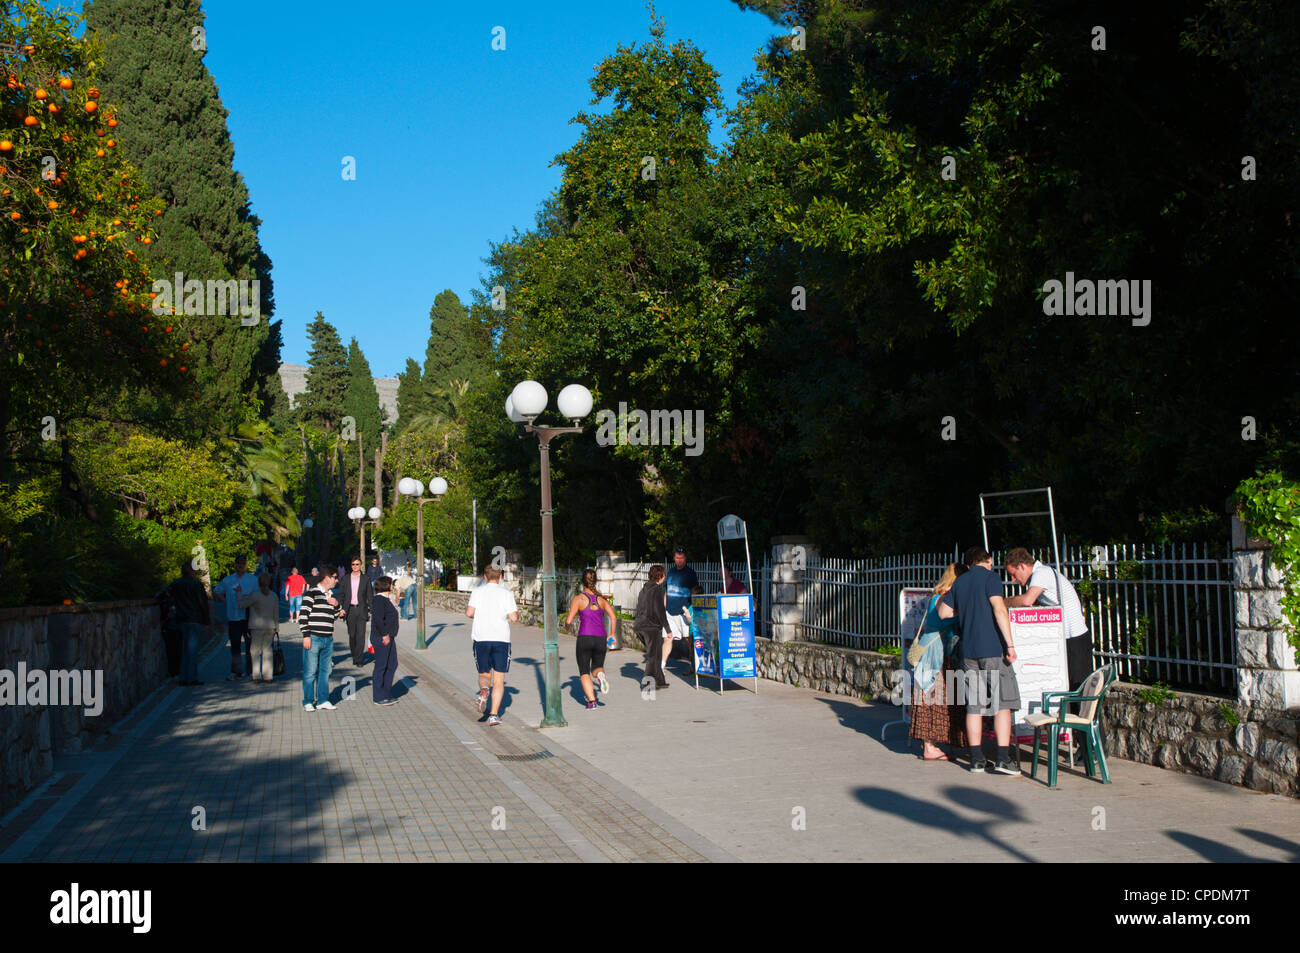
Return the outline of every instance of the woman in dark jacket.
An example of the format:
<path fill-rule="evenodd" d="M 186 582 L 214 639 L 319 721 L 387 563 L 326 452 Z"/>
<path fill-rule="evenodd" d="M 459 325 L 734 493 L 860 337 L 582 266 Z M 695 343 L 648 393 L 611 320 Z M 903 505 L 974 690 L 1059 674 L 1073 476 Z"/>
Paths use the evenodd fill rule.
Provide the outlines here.
<path fill-rule="evenodd" d="M 668 626 L 665 605 L 666 592 L 663 583 L 666 573 L 663 565 L 653 565 L 649 571 L 649 580 L 643 587 L 639 595 L 633 625 L 633 631 L 646 647 L 647 654 L 642 689 L 647 689 L 652 681 L 656 689 L 667 687 L 668 683 L 665 677 L 662 662 L 662 649 L 664 636 Z"/>
<path fill-rule="evenodd" d="M 371 611 L 372 628 L 370 637 L 374 653 L 374 665 L 372 678 L 373 702 L 380 705 L 389 705 L 395 703 L 390 694 L 397 666 L 397 652 L 396 639 L 400 624 L 398 611 L 393 601 L 393 580 L 387 576 L 382 576 L 374 581 L 374 590 L 377 596 L 372 604 Z"/>

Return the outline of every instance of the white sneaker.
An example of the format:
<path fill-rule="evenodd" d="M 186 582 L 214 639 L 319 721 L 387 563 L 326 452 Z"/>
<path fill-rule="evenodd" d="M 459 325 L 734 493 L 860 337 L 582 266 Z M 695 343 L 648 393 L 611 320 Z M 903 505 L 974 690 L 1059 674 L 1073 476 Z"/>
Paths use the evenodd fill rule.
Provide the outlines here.
<path fill-rule="evenodd" d="M 333 710 L 337 707 L 331 702 L 327 700 L 316 705 L 316 709 Z"/>
<path fill-rule="evenodd" d="M 607 694 L 609 691 L 609 684 L 605 674 L 603 671 L 598 678 L 599 689 L 602 694 Z"/>
<path fill-rule="evenodd" d="M 306 712 L 314 712 L 316 709 L 316 705 L 309 703 L 305 703 L 303 706 L 303 710 Z"/>

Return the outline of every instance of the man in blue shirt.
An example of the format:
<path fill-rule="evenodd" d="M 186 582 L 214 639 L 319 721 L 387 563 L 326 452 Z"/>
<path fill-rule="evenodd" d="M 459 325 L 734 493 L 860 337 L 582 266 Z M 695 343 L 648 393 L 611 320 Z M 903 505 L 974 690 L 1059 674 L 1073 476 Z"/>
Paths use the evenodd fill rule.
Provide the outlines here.
<path fill-rule="evenodd" d="M 246 571 L 247 559 L 241 555 L 235 558 L 235 571 L 224 578 L 213 588 L 213 597 L 223 600 L 225 605 L 231 655 L 231 671 L 226 680 L 235 680 L 251 673 L 251 642 L 245 610 L 239 607 L 238 598 L 242 595 L 247 595 L 257 590 L 256 577 Z M 244 671 L 240 671 L 240 647 L 243 644 Z"/>
<path fill-rule="evenodd" d="M 665 587 L 665 606 L 671 639 L 665 639 L 662 660 L 665 665 L 676 642 L 689 639 L 690 633 L 686 609 L 690 603 L 692 590 L 699 585 L 697 576 L 693 569 L 686 564 L 686 556 L 684 546 L 675 546 L 673 564 L 667 571 L 664 583 Z M 690 657 L 693 659 L 693 650 Z"/>
<path fill-rule="evenodd" d="M 1020 775 L 1018 764 L 1011 759 L 1010 740 L 1012 712 L 1020 707 L 1018 683 L 1011 665 L 1017 657 L 1011 636 L 1002 580 L 992 569 L 992 556 L 980 546 L 969 548 L 964 557 L 969 570 L 958 578 L 938 606 L 940 618 L 957 617 L 961 628 L 962 669 L 965 677 L 967 710 L 966 723 L 973 773 L 984 773 L 986 765 L 982 748 L 983 716 L 992 714 L 998 751 L 995 771 L 1001 774 Z"/>

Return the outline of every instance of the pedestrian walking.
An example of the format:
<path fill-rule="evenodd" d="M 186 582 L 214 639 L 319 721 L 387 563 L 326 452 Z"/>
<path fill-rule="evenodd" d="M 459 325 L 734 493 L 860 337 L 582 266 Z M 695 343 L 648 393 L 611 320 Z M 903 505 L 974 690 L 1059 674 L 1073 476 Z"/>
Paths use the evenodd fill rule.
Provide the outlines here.
<path fill-rule="evenodd" d="M 363 572 L 361 558 L 352 559 L 350 575 L 341 580 L 341 591 L 338 615 L 346 621 L 353 666 L 361 667 L 367 662 L 365 634 L 373 598 L 373 588 L 370 580 Z"/>
<path fill-rule="evenodd" d="M 303 635 L 303 709 L 309 713 L 318 709 L 331 710 L 336 708 L 329 699 L 329 679 L 332 663 L 334 625 L 337 615 L 338 600 L 329 592 L 337 581 L 337 573 L 327 568 L 317 584 L 306 592 L 300 614 L 300 625 Z"/>
<path fill-rule="evenodd" d="M 657 564 L 650 567 L 648 580 L 639 593 L 633 624 L 633 631 L 646 647 L 645 671 L 641 686 L 644 691 L 652 685 L 656 688 L 665 688 L 668 684 L 664 673 L 663 660 L 663 646 L 668 629 L 663 582 L 666 572 L 662 565 Z"/>
<path fill-rule="evenodd" d="M 380 565 L 380 561 L 378 556 L 372 556 L 370 564 L 366 571 L 366 576 L 372 584 L 379 578 L 385 574 Z"/>
<path fill-rule="evenodd" d="M 211 632 L 212 620 L 212 606 L 204 586 L 198 579 L 191 560 L 186 558 L 181 564 L 181 576 L 170 584 L 169 589 L 181 632 L 181 650 L 179 684 L 183 686 L 194 686 L 202 684 L 198 677 L 200 641 L 204 630 Z"/>
<path fill-rule="evenodd" d="M 481 713 L 488 709 L 488 726 L 501 724 L 500 710 L 505 688 L 504 676 L 508 671 L 510 660 L 510 623 L 519 621 L 519 611 L 512 592 L 500 585 L 501 570 L 489 565 L 483 569 L 483 583 L 474 589 L 469 598 L 466 614 L 473 622 L 471 635 L 479 682 L 479 691 L 476 697 L 476 709 Z"/>
<path fill-rule="evenodd" d="M 673 567 L 667 570 L 665 579 L 666 599 L 666 611 L 671 639 L 667 639 L 662 648 L 662 663 L 666 664 L 676 642 L 690 639 L 689 617 L 686 610 L 690 603 L 691 593 L 699 584 L 695 571 L 687 564 L 685 547 L 679 545 L 674 549 Z M 693 652 L 691 655 L 693 667 Z"/>
<path fill-rule="evenodd" d="M 235 680 L 246 676 L 251 668 L 251 644 L 249 638 L 246 612 L 238 606 L 236 587 L 242 587 L 245 592 L 251 592 L 257 583 L 255 577 L 247 571 L 247 561 L 245 555 L 236 556 L 233 572 L 221 580 L 213 590 L 214 596 L 225 601 L 227 623 L 231 657 L 231 670 L 226 680 Z M 241 644 L 244 659 L 243 672 L 240 668 Z"/>
<path fill-rule="evenodd" d="M 962 672 L 966 683 L 966 726 L 973 773 L 983 773 L 987 767 L 982 748 L 982 720 L 985 715 L 993 716 L 997 748 L 997 761 L 994 769 L 998 774 L 1020 775 L 1018 764 L 1011 759 L 1010 739 L 1012 712 L 1020 707 L 1018 682 L 1012 666 L 1017 657 L 1011 634 L 1001 578 L 992 571 L 992 556 L 979 545 L 966 550 L 965 561 L 969 571 L 957 578 L 937 608 L 941 619 L 959 617 L 961 629 Z"/>
<path fill-rule="evenodd" d="M 579 630 L 576 640 L 576 654 L 581 683 L 588 711 L 598 708 L 595 696 L 596 685 L 602 694 L 609 693 L 609 684 L 604 669 L 605 658 L 608 648 L 607 637 L 602 614 L 609 618 L 610 633 L 616 630 L 617 616 L 607 598 L 596 591 L 596 572 L 592 569 L 585 569 L 582 576 L 583 591 L 573 597 L 565 623 L 566 628 L 577 615 L 580 619 Z"/>
<path fill-rule="evenodd" d="M 375 704 L 388 705 L 394 702 L 391 692 L 397 666 L 397 648 L 396 641 L 400 624 L 392 578 L 380 575 L 374 582 L 375 597 L 372 604 L 372 615 L 370 639 L 374 652 L 374 667 L 372 675 L 373 700 Z"/>
<path fill-rule="evenodd" d="M 273 678 L 273 639 L 278 630 L 279 599 L 277 594 L 272 588 L 272 577 L 265 572 L 257 576 L 257 590 L 245 593 L 240 585 L 236 587 L 239 606 L 246 611 L 251 649 L 251 668 L 249 674 L 253 681 L 262 684 L 270 684 Z"/>
<path fill-rule="evenodd" d="M 308 585 L 307 581 L 299 572 L 298 567 L 294 566 L 285 581 L 284 592 L 289 608 L 289 618 L 291 622 L 297 623 L 303 595 Z"/>

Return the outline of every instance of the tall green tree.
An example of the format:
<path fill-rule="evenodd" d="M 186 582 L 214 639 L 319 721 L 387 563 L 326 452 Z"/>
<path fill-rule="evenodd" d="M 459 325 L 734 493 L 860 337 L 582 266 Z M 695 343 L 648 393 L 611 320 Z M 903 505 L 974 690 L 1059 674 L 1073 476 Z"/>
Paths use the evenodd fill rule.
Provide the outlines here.
<path fill-rule="evenodd" d="M 397 396 L 398 416 L 393 428 L 395 434 L 399 434 L 410 424 L 411 420 L 422 412 L 423 396 L 420 365 L 412 358 L 408 357 L 403 371 L 399 372 Z"/>
<path fill-rule="evenodd" d="M 306 389 L 298 398 L 296 409 L 299 421 L 333 433 L 339 429 L 350 378 L 348 353 L 342 345 L 336 329 L 318 312 L 307 330 L 312 343 L 306 376 Z"/>
<path fill-rule="evenodd" d="M 489 345 L 488 329 L 480 314 L 472 312 L 465 307 L 457 294 L 448 288 L 437 295 L 430 312 L 430 333 L 423 370 L 423 413 L 446 414 L 451 408 L 447 393 L 456 381 L 470 381 L 472 385 L 480 383 L 486 370 Z"/>
<path fill-rule="evenodd" d="M 89 0 L 85 8 L 88 29 L 104 42 L 106 53 L 100 84 L 107 99 L 118 104 L 120 146 L 166 205 L 156 224 L 159 237 L 140 253 L 158 279 L 172 281 L 175 271 L 198 281 L 258 280 L 258 323 L 249 316 L 176 315 L 175 323 L 190 339 L 198 406 L 206 411 L 206 425 L 233 430 L 246 394 L 256 394 L 264 411 L 269 401 L 263 385 L 279 364 L 279 337 L 268 324 L 273 308 L 271 264 L 258 239 L 259 218 L 252 214 L 248 189 L 233 167 L 234 151 L 215 82 L 203 62 L 206 46 L 194 31 L 203 29 L 204 17 L 199 0 Z"/>

